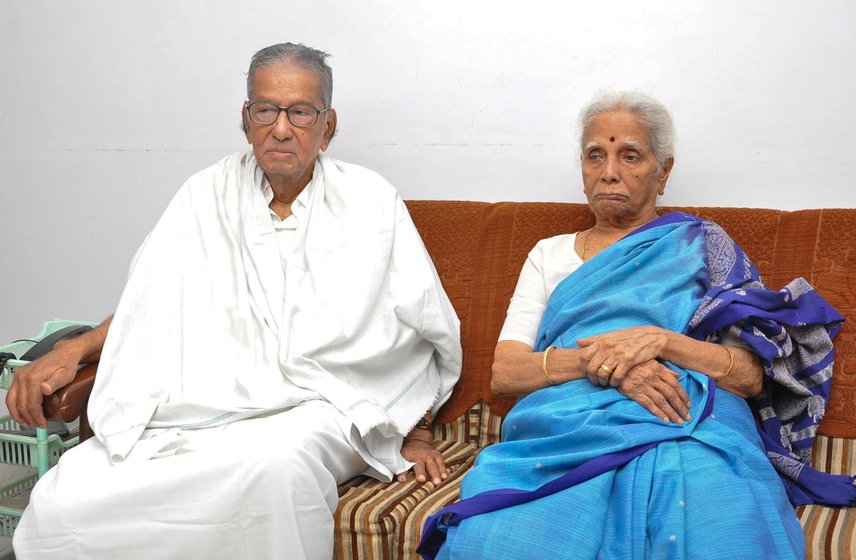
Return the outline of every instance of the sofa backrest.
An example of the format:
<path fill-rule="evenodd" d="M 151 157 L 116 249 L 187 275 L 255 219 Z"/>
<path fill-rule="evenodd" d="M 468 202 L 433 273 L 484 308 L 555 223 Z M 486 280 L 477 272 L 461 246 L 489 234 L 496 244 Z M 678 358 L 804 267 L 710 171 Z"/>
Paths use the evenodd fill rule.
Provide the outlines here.
<path fill-rule="evenodd" d="M 513 399 L 494 395 L 490 390 L 491 367 L 494 349 L 520 269 L 529 251 L 539 239 L 585 229 L 595 222 L 585 204 L 556 203 L 441 201 L 407 201 L 407 206 L 431 256 L 461 322 L 464 356 L 462 377 L 451 398 L 441 412 L 438 421 L 455 419 L 481 398 L 495 411 L 504 416 L 513 404 Z M 803 276 L 844 316 L 852 319 L 839 332 L 835 340 L 836 358 L 830 407 L 821 427 L 821 433 L 831 436 L 856 437 L 856 325 L 851 323 L 856 320 L 856 209 L 803 210 L 791 212 L 767 209 L 704 207 L 661 208 L 661 211 L 678 210 L 703 217 L 719 224 L 737 241 L 758 267 L 766 284 L 777 290 L 796 277 Z"/>

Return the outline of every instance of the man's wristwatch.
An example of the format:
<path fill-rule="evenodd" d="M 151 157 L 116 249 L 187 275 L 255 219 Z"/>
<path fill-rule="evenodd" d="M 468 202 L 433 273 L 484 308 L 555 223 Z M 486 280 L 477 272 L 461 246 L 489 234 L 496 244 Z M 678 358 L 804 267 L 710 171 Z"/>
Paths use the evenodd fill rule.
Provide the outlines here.
<path fill-rule="evenodd" d="M 429 420 L 424 417 L 422 417 L 417 423 L 415 427 L 415 428 L 419 429 L 430 430 L 430 424 Z"/>

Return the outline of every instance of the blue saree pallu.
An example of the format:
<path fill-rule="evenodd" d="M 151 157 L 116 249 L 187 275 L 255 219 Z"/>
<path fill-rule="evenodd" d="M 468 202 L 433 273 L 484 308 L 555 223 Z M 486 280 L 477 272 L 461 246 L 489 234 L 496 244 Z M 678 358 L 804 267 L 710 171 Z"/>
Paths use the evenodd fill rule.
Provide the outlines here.
<path fill-rule="evenodd" d="M 819 418 L 788 404 L 789 417 L 780 419 L 774 405 L 761 400 L 768 432 L 763 441 L 747 400 L 717 388 L 708 376 L 667 363 L 690 397 L 692 419 L 682 425 L 664 422 L 616 389 L 594 386 L 587 378 L 541 389 L 521 398 L 503 422 L 502 442 L 484 449 L 461 485 L 461 499 L 428 519 L 419 552 L 430 559 L 615 558 L 620 559 L 803 558 L 805 538 L 773 463 L 799 460 L 798 447 L 780 427 L 817 425 Z M 604 250 L 562 281 L 551 294 L 541 325 L 536 349 L 577 347 L 577 339 L 634 326 L 653 325 L 704 340 L 718 341 L 726 330 L 762 357 L 768 372 L 793 381 L 812 388 L 801 402 L 825 397 L 816 376 L 832 369 L 830 336 L 843 319 L 805 283 L 775 293 L 763 287 L 755 267 L 717 225 L 684 214 L 672 213 L 657 219 Z M 815 325 L 808 362 L 787 373 L 776 366 L 801 339 L 788 339 L 785 328 Z M 787 479 L 800 489 L 815 473 L 801 469 L 784 469 L 790 475 L 810 475 Z M 837 494 L 824 483 L 807 492 Z M 852 487 L 850 476 L 832 482 Z"/>

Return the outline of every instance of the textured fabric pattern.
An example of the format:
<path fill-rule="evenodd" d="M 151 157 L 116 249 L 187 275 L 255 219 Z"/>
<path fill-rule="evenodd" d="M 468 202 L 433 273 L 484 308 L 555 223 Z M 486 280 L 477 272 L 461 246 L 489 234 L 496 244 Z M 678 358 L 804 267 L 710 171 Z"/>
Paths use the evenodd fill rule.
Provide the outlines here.
<path fill-rule="evenodd" d="M 480 240 L 485 239 L 484 224 L 486 212 L 493 205 L 483 202 L 411 201 L 406 205 L 442 280 L 443 286 L 461 322 L 461 341 L 469 374 L 460 378 L 453 392 L 455 403 L 449 403 L 441 409 L 435 420 L 440 424 L 455 420 L 467 411 L 476 402 L 484 398 L 494 410 L 507 411 L 510 406 L 510 399 L 495 396 L 489 391 L 490 371 L 495 340 L 490 340 L 490 329 L 485 328 L 484 315 L 501 306 L 486 303 L 483 298 L 493 293 L 499 294 L 489 282 L 490 276 L 484 274 L 483 255 Z"/>
<path fill-rule="evenodd" d="M 835 508 L 816 505 L 800 505 L 796 510 L 806 538 L 806 560 L 850 560 L 856 557 L 856 508 Z M 819 470 L 839 475 L 844 475 L 856 472 L 856 439 L 840 438 L 833 438 L 818 436 L 814 442 L 813 467 Z"/>
<path fill-rule="evenodd" d="M 795 253 L 802 251 L 807 243 L 811 242 L 815 248 L 807 279 L 842 313 L 850 319 L 836 338 L 836 359 L 831 401 L 819 433 L 827 435 L 854 438 L 856 434 L 856 334 L 856 260 L 856 218 L 853 210 L 825 209 L 815 212 L 806 211 L 806 218 L 817 219 L 817 229 L 806 239 L 781 239 L 790 242 Z"/>
<path fill-rule="evenodd" d="M 422 527 L 428 516 L 458 499 L 460 482 L 473 463 L 478 450 L 499 440 L 501 418 L 491 412 L 490 408 L 478 401 L 467 413 L 449 423 L 433 427 L 435 440 L 445 459 L 450 472 L 450 477 L 437 488 L 431 483 L 420 484 L 411 479 L 406 483 L 385 483 L 366 477 L 358 477 L 339 488 L 340 501 L 336 516 L 334 558 L 347 560 L 390 559 L 415 559 Z"/>
<path fill-rule="evenodd" d="M 829 399 L 834 356 L 831 338 L 839 329 L 843 319 L 803 278 L 796 278 L 778 292 L 766 289 L 755 266 L 739 246 L 733 242 L 721 227 L 711 221 L 699 221 L 703 228 L 709 287 L 685 332 L 694 338 L 718 341 L 722 329 L 742 339 L 763 362 L 766 370 L 764 390 L 752 402 L 756 415 L 761 421 L 760 432 L 768 457 L 782 477 L 792 503 L 852 504 L 856 498 L 850 477 L 836 478 L 823 475 L 806 467 L 811 458 L 811 446 Z M 687 214 L 671 213 L 639 229 L 645 229 L 670 218 L 676 221 Z"/>

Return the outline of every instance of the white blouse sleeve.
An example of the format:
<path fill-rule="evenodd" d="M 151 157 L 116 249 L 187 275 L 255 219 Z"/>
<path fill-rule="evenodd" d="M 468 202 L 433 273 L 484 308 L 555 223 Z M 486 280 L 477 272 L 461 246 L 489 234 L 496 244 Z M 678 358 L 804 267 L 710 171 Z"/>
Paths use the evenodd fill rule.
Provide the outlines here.
<path fill-rule="evenodd" d="M 515 291 L 511 299 L 505 322 L 499 336 L 499 341 L 512 340 L 521 342 L 534 348 L 541 321 L 549 297 L 557 284 L 580 265 L 582 261 L 573 250 L 576 234 L 566 234 L 539 241 L 529 253 L 521 271 Z"/>

